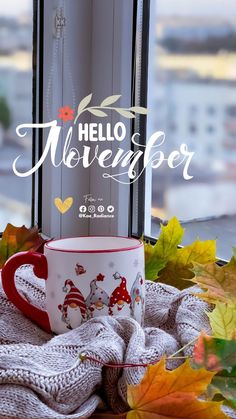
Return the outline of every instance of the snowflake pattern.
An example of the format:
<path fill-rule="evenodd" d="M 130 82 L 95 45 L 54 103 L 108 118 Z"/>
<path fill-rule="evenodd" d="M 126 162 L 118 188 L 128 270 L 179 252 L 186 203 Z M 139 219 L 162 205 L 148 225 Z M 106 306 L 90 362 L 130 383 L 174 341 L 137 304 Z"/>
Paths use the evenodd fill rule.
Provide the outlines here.
<path fill-rule="evenodd" d="M 55 298 L 55 292 L 53 291 L 50 292 L 50 297 L 53 298 Z"/>
<path fill-rule="evenodd" d="M 135 259 L 133 265 L 136 269 L 139 265 L 139 260 L 137 259 Z"/>

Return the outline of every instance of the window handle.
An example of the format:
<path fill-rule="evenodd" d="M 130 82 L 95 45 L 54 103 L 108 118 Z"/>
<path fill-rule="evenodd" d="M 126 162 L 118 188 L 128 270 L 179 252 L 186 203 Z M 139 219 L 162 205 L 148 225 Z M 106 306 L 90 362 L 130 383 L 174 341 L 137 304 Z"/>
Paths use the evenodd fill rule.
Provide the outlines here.
<path fill-rule="evenodd" d="M 63 34 L 63 30 L 66 25 L 66 19 L 63 12 L 63 8 L 62 7 L 58 7 L 56 10 L 55 18 L 54 22 L 55 26 L 55 37 L 58 39 L 62 38 Z"/>

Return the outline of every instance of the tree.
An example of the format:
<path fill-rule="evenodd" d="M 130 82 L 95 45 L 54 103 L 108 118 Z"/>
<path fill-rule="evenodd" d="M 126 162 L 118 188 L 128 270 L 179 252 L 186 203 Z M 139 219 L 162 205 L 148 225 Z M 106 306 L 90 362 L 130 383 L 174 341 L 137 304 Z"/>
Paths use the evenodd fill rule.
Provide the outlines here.
<path fill-rule="evenodd" d="M 9 127 L 11 122 L 11 118 L 10 111 L 8 104 L 5 98 L 4 97 L 0 97 L 0 123 L 6 131 Z"/>

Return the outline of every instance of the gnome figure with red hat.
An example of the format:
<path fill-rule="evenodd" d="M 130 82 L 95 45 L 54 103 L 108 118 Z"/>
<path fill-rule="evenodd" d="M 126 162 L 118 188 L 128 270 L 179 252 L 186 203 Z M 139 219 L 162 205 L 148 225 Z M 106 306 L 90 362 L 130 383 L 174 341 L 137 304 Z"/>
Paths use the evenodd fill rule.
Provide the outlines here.
<path fill-rule="evenodd" d="M 144 316 L 144 292 L 145 290 L 143 277 L 139 271 L 131 289 L 131 294 L 130 292 L 132 302 L 131 303 L 131 313 L 134 319 L 138 321 L 141 324 L 143 324 Z"/>
<path fill-rule="evenodd" d="M 86 307 L 87 319 L 103 315 L 108 315 L 109 296 L 108 295 L 102 288 L 98 286 L 97 282 L 102 281 L 104 280 L 105 276 L 100 273 L 99 273 L 96 278 L 91 281 L 90 286 L 90 293 L 86 299 L 85 304 L 86 302 Z"/>
<path fill-rule="evenodd" d="M 77 328 L 85 318 L 86 310 L 86 306 L 84 298 L 80 290 L 76 287 L 71 279 L 67 279 L 64 285 L 63 290 L 66 294 L 63 304 L 58 305 L 58 309 L 62 312 L 62 321 L 64 321 L 69 329 Z"/>
<path fill-rule="evenodd" d="M 113 292 L 110 297 L 109 308 L 109 314 L 112 315 L 130 315 L 131 303 L 131 298 L 127 290 L 126 283 L 126 278 L 121 276 L 117 271 L 113 276 L 115 280 L 120 280 L 120 284 Z"/>

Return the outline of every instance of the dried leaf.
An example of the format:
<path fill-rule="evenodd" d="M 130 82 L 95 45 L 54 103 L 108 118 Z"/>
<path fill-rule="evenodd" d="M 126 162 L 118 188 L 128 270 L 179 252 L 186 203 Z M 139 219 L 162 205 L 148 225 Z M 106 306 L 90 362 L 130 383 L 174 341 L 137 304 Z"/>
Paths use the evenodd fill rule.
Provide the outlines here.
<path fill-rule="evenodd" d="M 224 339 L 233 339 L 236 335 L 236 306 L 230 306 L 227 304 L 219 302 L 216 302 L 216 306 L 212 312 L 207 314 L 209 318 L 212 331 L 214 337 Z"/>
<path fill-rule="evenodd" d="M 38 251 L 46 241 L 41 236 L 37 227 L 34 227 L 29 229 L 24 226 L 20 227 L 16 227 L 8 223 L 7 226 L 3 233 L 2 238 L 0 241 L 0 269 L 7 259 L 14 254 L 23 251 L 31 250 L 34 251 Z"/>
<path fill-rule="evenodd" d="M 128 111 L 121 108 L 116 108 L 116 111 L 121 115 L 126 118 L 130 119 L 135 118 L 135 115 L 132 113 Z"/>
<path fill-rule="evenodd" d="M 110 96 L 109 96 L 102 101 L 100 106 L 103 107 L 109 106 L 110 105 L 118 101 L 119 98 L 120 100 L 121 95 L 112 95 Z"/>
<path fill-rule="evenodd" d="M 78 113 L 79 113 L 87 107 L 91 101 L 92 97 L 92 93 L 88 95 L 82 99 L 78 106 Z"/>
<path fill-rule="evenodd" d="M 234 256 L 227 265 L 221 267 L 214 263 L 206 264 L 204 266 L 198 263 L 194 263 L 194 267 L 192 270 L 196 276 L 190 281 L 197 283 L 205 292 L 201 294 L 198 294 L 198 297 L 202 299 L 211 303 L 216 303 L 219 301 L 234 306 L 236 302 L 236 264 Z"/>
<path fill-rule="evenodd" d="M 185 361 L 180 367 L 172 371 L 165 370 L 165 361 L 163 358 L 158 364 L 148 367 L 145 376 L 139 385 L 134 386 L 130 385 L 127 392 L 129 405 L 132 410 L 127 415 L 127 419 L 149 419 L 153 418 L 157 419 L 168 418 L 210 419 L 217 418 L 219 419 L 228 417 L 220 410 L 220 403 L 214 402 L 207 402 L 198 400 L 197 397 L 204 393 L 207 387 L 210 383 L 215 373 L 210 372 L 203 368 L 199 369 L 195 369 L 191 368 L 189 361 Z"/>
<path fill-rule="evenodd" d="M 140 114 L 148 114 L 148 110 L 147 108 L 138 106 L 134 106 L 134 107 L 129 108 L 129 110 Z"/>
<path fill-rule="evenodd" d="M 105 113 L 105 112 L 98 109 L 93 109 L 89 108 L 88 111 L 92 114 L 98 117 L 107 117 L 107 113 Z"/>

